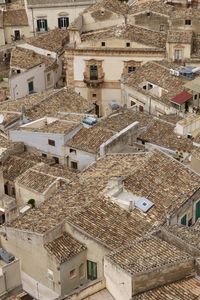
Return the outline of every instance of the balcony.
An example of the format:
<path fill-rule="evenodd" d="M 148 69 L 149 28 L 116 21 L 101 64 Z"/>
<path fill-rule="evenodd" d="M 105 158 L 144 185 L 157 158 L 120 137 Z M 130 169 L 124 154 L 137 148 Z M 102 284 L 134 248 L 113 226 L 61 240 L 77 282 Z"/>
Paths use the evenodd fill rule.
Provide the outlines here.
<path fill-rule="evenodd" d="M 101 76 L 88 76 L 88 74 L 84 73 L 84 82 L 88 85 L 86 86 L 93 87 L 97 87 L 103 83 L 104 81 L 104 74 L 105 76 L 104 72 Z"/>

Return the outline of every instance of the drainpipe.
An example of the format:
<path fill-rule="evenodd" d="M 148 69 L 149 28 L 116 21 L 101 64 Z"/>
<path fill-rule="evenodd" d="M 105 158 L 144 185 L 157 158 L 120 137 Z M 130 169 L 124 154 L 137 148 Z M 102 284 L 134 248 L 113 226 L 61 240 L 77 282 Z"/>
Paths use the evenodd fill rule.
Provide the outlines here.
<path fill-rule="evenodd" d="M 32 23 L 33 33 L 35 37 L 35 28 L 34 19 L 33 8 L 31 8 L 32 14 Z"/>
<path fill-rule="evenodd" d="M 149 97 L 149 114 L 151 114 L 151 97 Z"/>

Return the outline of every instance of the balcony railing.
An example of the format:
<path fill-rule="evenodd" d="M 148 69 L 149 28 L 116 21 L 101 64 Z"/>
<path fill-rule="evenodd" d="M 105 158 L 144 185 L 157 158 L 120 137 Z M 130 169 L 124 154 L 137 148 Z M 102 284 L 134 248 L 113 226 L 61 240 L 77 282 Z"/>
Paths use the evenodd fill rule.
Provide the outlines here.
<path fill-rule="evenodd" d="M 93 86 L 97 86 L 103 83 L 104 81 L 104 72 L 102 76 L 87 76 L 86 72 L 85 74 L 84 72 L 84 82 L 88 85 Z"/>

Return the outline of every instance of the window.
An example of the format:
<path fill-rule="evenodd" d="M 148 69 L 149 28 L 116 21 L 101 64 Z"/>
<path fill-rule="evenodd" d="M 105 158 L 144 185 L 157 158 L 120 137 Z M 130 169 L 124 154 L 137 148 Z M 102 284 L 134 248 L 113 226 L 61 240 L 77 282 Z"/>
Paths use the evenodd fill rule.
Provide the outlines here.
<path fill-rule="evenodd" d="M 58 27 L 61 28 L 67 28 L 69 25 L 69 18 L 67 17 L 59 17 L 58 20 Z"/>
<path fill-rule="evenodd" d="M 96 65 L 91 65 L 90 68 L 90 80 L 98 80 L 98 70 Z"/>
<path fill-rule="evenodd" d="M 181 224 L 183 225 L 187 225 L 187 215 L 184 215 L 181 219 Z"/>
<path fill-rule="evenodd" d="M 178 49 L 175 49 L 174 54 L 174 59 L 177 60 L 181 60 L 182 56 L 182 51 Z"/>
<path fill-rule="evenodd" d="M 51 73 L 48 73 L 47 76 L 47 82 L 50 83 L 51 81 Z"/>
<path fill-rule="evenodd" d="M 137 104 L 133 101 L 131 101 L 130 105 L 133 106 Z"/>
<path fill-rule="evenodd" d="M 88 260 L 87 263 L 87 277 L 88 279 L 93 280 L 97 279 L 97 263 L 93 262 Z"/>
<path fill-rule="evenodd" d="M 92 94 L 92 97 L 95 98 L 96 98 L 96 94 Z"/>
<path fill-rule="evenodd" d="M 136 67 L 130 66 L 128 66 L 128 73 L 130 73 L 136 70 Z"/>
<path fill-rule="evenodd" d="M 73 161 L 71 161 L 71 168 L 74 169 L 78 169 L 78 163 Z"/>
<path fill-rule="evenodd" d="M 54 160 L 56 164 L 59 164 L 59 158 L 57 157 L 53 157 Z"/>
<path fill-rule="evenodd" d="M 11 192 L 11 196 L 14 196 L 15 198 L 15 189 L 16 188 L 12 187 Z"/>
<path fill-rule="evenodd" d="M 150 16 L 150 12 L 147 12 L 147 16 Z"/>
<path fill-rule="evenodd" d="M 191 25 L 191 21 L 192 20 L 189 19 L 185 20 L 185 25 Z"/>
<path fill-rule="evenodd" d="M 41 19 L 37 20 L 37 31 L 40 32 L 44 32 L 48 30 L 47 21 L 47 19 Z"/>
<path fill-rule="evenodd" d="M 76 150 L 71 148 L 70 147 L 69 152 L 72 153 L 76 154 Z"/>
<path fill-rule="evenodd" d="M 42 157 L 46 158 L 47 156 L 47 154 L 43 153 L 42 152 Z"/>
<path fill-rule="evenodd" d="M 14 37 L 15 41 L 18 40 L 20 40 L 21 36 L 20 34 L 20 30 L 15 30 L 14 33 Z"/>
<path fill-rule="evenodd" d="M 34 92 L 34 85 L 33 81 L 29 81 L 28 84 L 28 90 L 29 94 L 35 93 Z"/>
<path fill-rule="evenodd" d="M 75 269 L 74 269 L 70 271 L 70 279 L 74 278 L 75 276 L 76 278 L 76 273 Z"/>
<path fill-rule="evenodd" d="M 51 146 L 55 146 L 55 141 L 50 139 L 48 139 L 48 144 Z"/>
<path fill-rule="evenodd" d="M 126 47 L 130 47 L 130 42 L 127 42 L 126 45 Z"/>
<path fill-rule="evenodd" d="M 47 276 L 50 281 L 53 281 L 54 280 L 54 276 L 53 271 L 52 272 L 49 268 L 47 271 Z"/>
<path fill-rule="evenodd" d="M 104 47 L 105 47 L 106 43 L 105 42 L 101 42 L 101 46 Z"/>
<path fill-rule="evenodd" d="M 22 71 L 18 69 L 17 72 L 17 74 L 20 74 L 21 72 Z"/>
<path fill-rule="evenodd" d="M 160 31 L 164 31 L 165 26 L 164 25 L 160 25 Z"/>
<path fill-rule="evenodd" d="M 79 267 L 79 278 L 81 278 L 85 276 L 85 272 L 84 263 L 82 263 Z"/>

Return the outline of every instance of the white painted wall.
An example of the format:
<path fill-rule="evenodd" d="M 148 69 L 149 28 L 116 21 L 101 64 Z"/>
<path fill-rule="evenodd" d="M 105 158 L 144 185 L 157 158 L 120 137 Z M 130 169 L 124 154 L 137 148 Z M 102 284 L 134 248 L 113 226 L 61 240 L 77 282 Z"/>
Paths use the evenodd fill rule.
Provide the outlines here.
<path fill-rule="evenodd" d="M 78 163 L 78 170 L 82 170 L 89 166 L 92 163 L 96 161 L 96 155 L 88 152 L 82 151 L 74 148 L 72 148 L 76 150 L 76 154 L 75 155 L 73 151 L 71 154 L 69 150 L 70 148 L 71 147 L 66 147 L 66 156 L 69 156 L 69 167 L 71 167 L 71 162 L 73 161 Z"/>
<path fill-rule="evenodd" d="M 39 132 L 31 132 L 23 130 L 20 131 L 16 130 L 11 130 L 10 133 L 10 138 L 12 141 L 19 142 L 24 142 L 26 146 L 27 145 L 31 147 L 33 147 L 40 151 L 44 151 L 45 153 L 49 153 L 55 156 L 64 156 L 65 153 L 64 148 L 64 134 L 47 133 Z M 52 146 L 48 144 L 48 139 L 56 141 L 55 142 L 55 146 Z"/>
<path fill-rule="evenodd" d="M 19 44 L 18 47 L 19 47 L 27 49 L 34 51 L 39 54 L 42 55 L 54 58 L 55 60 L 57 57 L 57 53 L 52 51 L 47 50 L 42 48 L 36 47 L 30 44 L 25 43 L 23 44 Z"/>
<path fill-rule="evenodd" d="M 66 5 L 62 7 L 56 6 L 56 4 L 52 5 L 52 7 L 45 7 L 33 8 L 33 13 L 30 8 L 27 8 L 27 13 L 32 33 L 33 31 L 33 19 L 34 21 L 35 31 L 37 27 L 37 19 L 41 17 L 43 17 L 47 18 L 48 25 L 48 29 L 54 29 L 58 27 L 58 18 L 60 13 L 64 14 L 69 17 L 69 23 L 70 23 L 75 20 L 84 9 L 94 2 L 95 1 L 90 1 L 88 0 L 87 3 L 83 3 L 78 5 L 74 5 L 72 4 L 71 6 L 66 4 Z"/>
<path fill-rule="evenodd" d="M 38 66 L 37 66 L 22 73 L 10 76 L 9 80 L 10 92 L 12 101 L 13 100 L 15 100 L 19 98 L 27 96 L 29 94 L 28 87 L 28 81 L 33 78 L 34 86 L 34 92 L 39 93 L 45 90 L 46 85 L 45 84 L 45 76 L 44 72 L 45 70 L 45 66 L 46 65 L 42 64 Z"/>
<path fill-rule="evenodd" d="M 106 279 L 106 287 L 112 296 L 117 300 L 130 300 L 132 297 L 132 279 L 130 275 L 121 269 L 106 257 L 104 259 L 104 275 Z"/>

